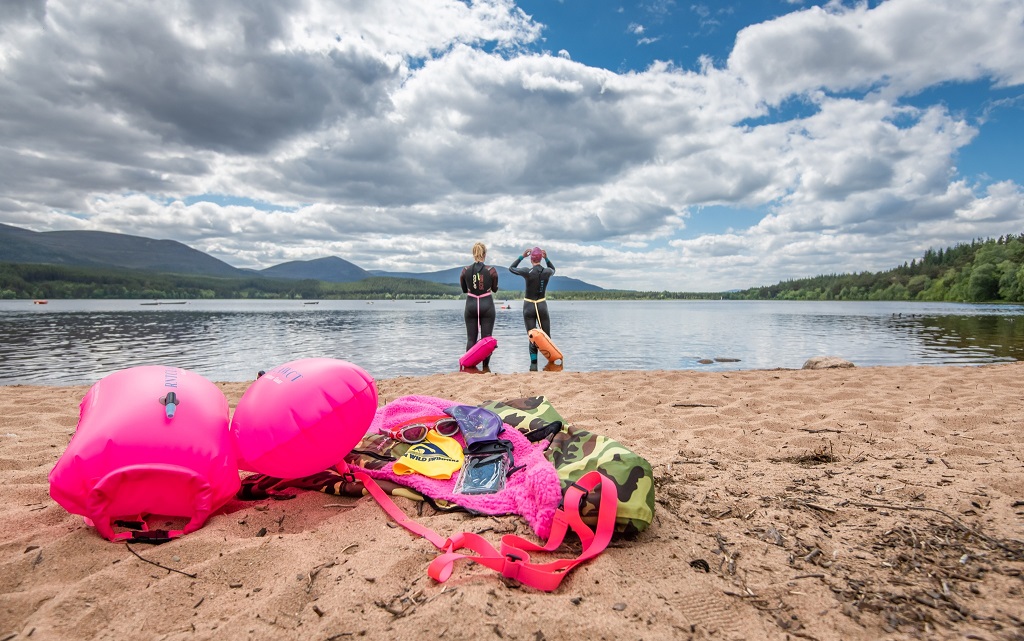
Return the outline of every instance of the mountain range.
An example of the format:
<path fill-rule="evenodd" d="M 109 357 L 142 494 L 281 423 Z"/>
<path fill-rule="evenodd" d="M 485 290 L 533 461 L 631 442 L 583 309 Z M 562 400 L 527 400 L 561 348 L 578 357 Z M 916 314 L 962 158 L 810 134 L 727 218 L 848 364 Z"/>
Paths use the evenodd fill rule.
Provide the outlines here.
<path fill-rule="evenodd" d="M 290 261 L 260 270 L 241 269 L 173 240 L 159 240 L 124 234 L 94 231 L 60 231 L 38 232 L 0 223 L 0 262 L 53 264 L 69 266 L 108 267 L 180 274 L 238 278 L 260 277 L 301 280 L 310 279 L 331 282 L 352 282 L 374 277 L 409 278 L 458 286 L 462 266 L 437 271 L 422 273 L 407 272 L 367 271 L 344 259 L 334 256 L 302 261 Z M 572 278 L 556 274 L 549 283 L 548 291 L 602 291 L 600 287 Z M 498 267 L 499 285 L 506 289 L 520 289 L 523 283 L 505 267 Z"/>

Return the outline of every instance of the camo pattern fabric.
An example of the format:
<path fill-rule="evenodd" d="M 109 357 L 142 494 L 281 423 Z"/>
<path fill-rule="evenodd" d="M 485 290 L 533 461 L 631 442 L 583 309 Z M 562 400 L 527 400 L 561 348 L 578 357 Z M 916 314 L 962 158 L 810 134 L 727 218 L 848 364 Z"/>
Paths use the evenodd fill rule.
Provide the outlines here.
<path fill-rule="evenodd" d="M 287 490 L 316 490 L 330 495 L 360 497 L 369 495 L 361 482 L 349 480 L 332 468 L 309 476 L 293 479 L 284 479 L 261 474 L 254 474 L 242 479 L 241 486 L 235 497 L 241 500 L 292 499 L 295 493 Z M 383 435 L 374 433 L 366 435 L 344 459 L 350 465 L 373 470 L 380 469 L 403 455 L 410 445 Z M 441 512 L 466 511 L 461 506 L 442 499 L 432 499 L 410 488 L 385 479 L 379 479 L 375 481 L 388 495 L 424 502 Z"/>
<path fill-rule="evenodd" d="M 646 529 L 653 519 L 655 504 L 653 474 L 649 462 L 616 441 L 601 435 L 571 426 L 566 426 L 563 418 L 543 396 L 538 396 L 505 401 L 489 401 L 481 405 L 501 416 L 504 422 L 524 433 L 542 432 L 553 423 L 558 422 L 564 427 L 552 436 L 545 454 L 558 473 L 563 494 L 571 484 L 588 472 L 596 470 L 613 481 L 617 489 L 616 533 L 631 538 Z M 600 501 L 600 487 L 585 496 L 581 511 L 584 522 L 592 526 L 596 523 L 596 514 Z"/>

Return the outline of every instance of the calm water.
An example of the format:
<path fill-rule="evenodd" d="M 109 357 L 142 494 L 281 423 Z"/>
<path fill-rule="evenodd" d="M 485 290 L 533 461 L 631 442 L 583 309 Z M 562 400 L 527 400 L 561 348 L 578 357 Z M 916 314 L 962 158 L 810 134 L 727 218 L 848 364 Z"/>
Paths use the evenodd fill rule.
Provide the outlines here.
<path fill-rule="evenodd" d="M 466 342 L 461 301 L 322 301 L 315 305 L 294 301 L 191 301 L 178 305 L 142 305 L 140 301 L 51 300 L 46 306 L 25 301 L 0 301 L 0 384 L 87 385 L 120 368 L 146 364 L 177 365 L 218 381 L 251 381 L 259 370 L 304 357 L 336 357 L 359 365 L 377 379 L 455 371 Z M 693 369 L 706 370 L 798 368 L 812 355 L 838 355 L 860 366 L 922 364 L 972 365 L 1024 359 L 1024 307 L 915 303 L 708 301 L 575 302 L 551 300 L 552 337 L 566 356 L 565 369 L 575 371 L 626 369 Z M 499 310 L 494 334 L 500 344 L 491 361 L 492 372 L 527 372 L 529 364 L 521 301 L 512 301 L 510 310 Z M 699 363 L 699 359 L 740 359 L 736 362 Z"/>

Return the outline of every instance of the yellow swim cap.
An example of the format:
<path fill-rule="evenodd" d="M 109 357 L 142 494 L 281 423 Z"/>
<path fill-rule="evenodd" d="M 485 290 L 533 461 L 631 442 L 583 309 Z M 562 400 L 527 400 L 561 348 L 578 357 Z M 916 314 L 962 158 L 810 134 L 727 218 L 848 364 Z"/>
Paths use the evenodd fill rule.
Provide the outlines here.
<path fill-rule="evenodd" d="M 437 479 L 449 479 L 463 466 L 464 454 L 461 445 L 453 438 L 441 435 L 436 430 L 430 430 L 427 434 L 426 441 L 410 446 L 406 453 L 393 464 L 393 472 L 397 475 L 404 475 L 416 473 Z"/>

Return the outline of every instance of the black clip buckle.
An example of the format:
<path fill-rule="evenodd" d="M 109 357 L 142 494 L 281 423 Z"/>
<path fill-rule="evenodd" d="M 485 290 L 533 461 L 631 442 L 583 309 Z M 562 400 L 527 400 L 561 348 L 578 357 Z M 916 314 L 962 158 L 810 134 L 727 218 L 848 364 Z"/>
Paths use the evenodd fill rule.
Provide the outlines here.
<path fill-rule="evenodd" d="M 558 506 L 558 510 L 564 510 L 564 505 L 565 495 L 569 488 L 574 487 L 582 492 L 577 507 L 577 512 L 581 511 L 586 499 L 589 494 L 590 490 L 579 485 L 575 482 L 571 482 L 570 484 L 562 494 L 562 497 Z"/>
<path fill-rule="evenodd" d="M 115 526 L 133 530 L 142 530 L 146 527 L 146 523 L 141 520 L 126 520 L 116 519 L 111 522 Z"/>
<path fill-rule="evenodd" d="M 138 531 L 132 532 L 132 537 L 128 541 L 132 543 L 138 543 L 161 544 L 172 540 L 167 530 L 151 530 L 147 531 Z"/>

